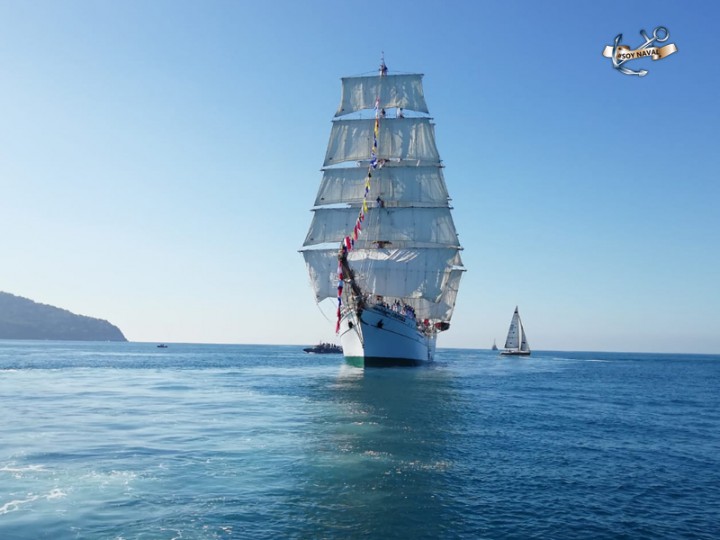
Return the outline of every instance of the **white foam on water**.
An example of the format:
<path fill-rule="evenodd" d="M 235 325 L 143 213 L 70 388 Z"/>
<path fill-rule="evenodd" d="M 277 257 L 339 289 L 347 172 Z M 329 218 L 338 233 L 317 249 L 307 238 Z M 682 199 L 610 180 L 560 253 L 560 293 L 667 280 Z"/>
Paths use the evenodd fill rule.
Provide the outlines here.
<path fill-rule="evenodd" d="M 7 513 L 18 511 L 21 506 L 31 503 L 37 500 L 40 497 L 36 495 L 32 495 L 25 499 L 17 499 L 6 503 L 0 507 L 0 515 L 9 514 Z"/>
<path fill-rule="evenodd" d="M 81 479 L 92 485 L 96 485 L 102 488 L 114 486 L 129 486 L 137 477 L 137 473 L 130 471 L 123 471 L 113 470 L 108 472 L 101 472 L 93 471 L 88 474 L 82 476 Z"/>
<path fill-rule="evenodd" d="M 46 500 L 59 499 L 63 498 L 67 496 L 67 493 L 58 488 L 56 488 L 52 490 L 45 496 Z"/>
<path fill-rule="evenodd" d="M 16 499 L 8 502 L 0 506 L 0 515 L 6 514 L 20 510 L 21 507 L 34 502 L 40 499 L 50 500 L 63 498 L 68 495 L 60 489 L 56 488 L 44 495 L 35 495 L 31 493 L 27 493 L 27 498 L 23 499 Z"/>
<path fill-rule="evenodd" d="M 9 472 L 15 474 L 29 472 L 47 472 L 46 466 L 39 464 L 41 465 L 31 465 L 19 467 L 11 465 L 7 465 L 0 468 L 0 472 Z"/>

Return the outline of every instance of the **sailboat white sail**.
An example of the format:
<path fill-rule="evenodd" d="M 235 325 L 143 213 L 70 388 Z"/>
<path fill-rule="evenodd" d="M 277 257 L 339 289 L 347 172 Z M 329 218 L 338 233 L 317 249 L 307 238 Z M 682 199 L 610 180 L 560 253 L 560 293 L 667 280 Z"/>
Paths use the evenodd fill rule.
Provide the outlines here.
<path fill-rule="evenodd" d="M 424 363 L 433 359 L 437 334 L 449 328 L 463 267 L 458 238 L 450 211 L 449 198 L 435 141 L 434 125 L 429 117 L 422 86 L 422 75 L 389 75 L 383 62 L 378 76 L 342 78 L 342 99 L 334 121 L 324 162 L 322 181 L 313 208 L 313 218 L 301 250 L 307 266 L 317 302 L 333 298 L 337 303 L 337 328 L 346 358 L 361 365 L 395 365 Z"/>
<path fill-rule="evenodd" d="M 510 325 L 505 345 L 505 350 L 500 353 L 503 355 L 519 355 L 526 356 L 531 354 L 529 346 L 519 313 L 518 307 L 516 306 Z"/>

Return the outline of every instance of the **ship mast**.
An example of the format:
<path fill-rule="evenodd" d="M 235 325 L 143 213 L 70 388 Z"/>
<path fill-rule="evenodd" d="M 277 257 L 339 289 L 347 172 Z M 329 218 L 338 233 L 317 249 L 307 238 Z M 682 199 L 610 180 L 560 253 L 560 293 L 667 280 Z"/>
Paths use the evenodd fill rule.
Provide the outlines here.
<path fill-rule="evenodd" d="M 339 250 L 338 255 L 339 268 L 342 276 L 342 280 L 349 283 L 352 291 L 352 298 L 355 309 L 362 310 L 364 306 L 364 298 L 362 290 L 355 280 L 355 272 L 350 268 L 347 256 L 348 252 L 348 248 L 343 241 Z M 374 137 L 373 148 L 371 158 L 371 171 L 375 169 L 378 165 L 377 142 L 380 115 L 379 111 L 380 101 L 379 93 L 376 99 L 375 116 Z M 381 52 L 381 63 L 379 69 L 379 76 L 383 77 L 387 76 L 388 69 L 385 63 L 384 55 L 384 51 Z M 377 242 L 379 248 L 383 247 L 384 242 Z M 369 177 L 373 175 L 368 172 Z M 378 205 L 382 204 L 379 201 Z"/>

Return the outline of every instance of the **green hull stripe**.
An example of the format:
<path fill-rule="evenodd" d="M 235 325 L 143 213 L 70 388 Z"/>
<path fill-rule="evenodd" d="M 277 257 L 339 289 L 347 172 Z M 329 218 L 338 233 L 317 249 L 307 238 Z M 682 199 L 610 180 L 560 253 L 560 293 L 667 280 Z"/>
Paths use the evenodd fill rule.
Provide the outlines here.
<path fill-rule="evenodd" d="M 363 357 L 359 357 L 353 356 L 355 357 L 346 356 L 345 359 L 346 363 L 354 367 L 363 368 L 364 366 L 364 359 Z"/>

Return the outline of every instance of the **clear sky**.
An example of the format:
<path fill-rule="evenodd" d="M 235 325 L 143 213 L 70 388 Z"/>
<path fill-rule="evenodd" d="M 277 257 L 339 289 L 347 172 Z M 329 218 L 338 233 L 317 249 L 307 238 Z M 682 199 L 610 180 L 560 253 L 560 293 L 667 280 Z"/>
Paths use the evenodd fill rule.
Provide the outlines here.
<path fill-rule="evenodd" d="M 451 329 L 439 338 L 439 347 L 485 348 L 503 341 L 516 303 L 519 307 L 533 349 L 720 353 L 720 55 L 716 41 L 720 7 L 717 2 L 497 2 L 177 1 L 73 2 L 0 0 L 0 290 L 113 322 L 133 341 L 306 344 L 333 339 L 334 324 L 316 306 L 299 249 L 307 231 L 333 116 L 340 99 L 340 77 L 375 72 L 383 50 L 390 72 L 421 72 L 451 195 L 466 268 Z M 634 49 L 658 24 L 667 27 L 679 53 L 656 62 L 641 60 L 629 65 L 650 70 L 644 79 L 619 74 L 600 53 L 618 33 Z"/>

